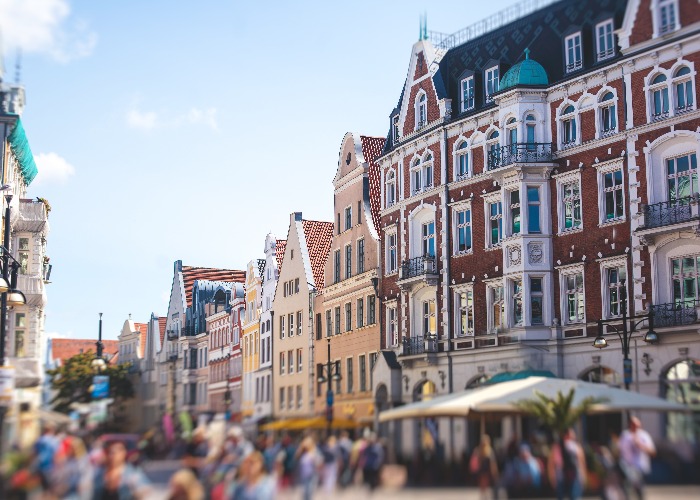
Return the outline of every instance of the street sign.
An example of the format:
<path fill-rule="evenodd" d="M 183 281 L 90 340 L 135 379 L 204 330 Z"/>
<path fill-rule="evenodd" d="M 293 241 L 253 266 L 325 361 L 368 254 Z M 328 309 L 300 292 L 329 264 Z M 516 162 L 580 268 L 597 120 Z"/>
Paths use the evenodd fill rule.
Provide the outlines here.
<path fill-rule="evenodd" d="M 93 378 L 93 391 L 92 395 L 93 399 L 98 400 L 108 397 L 109 393 L 109 376 L 99 375 L 95 375 Z"/>
<path fill-rule="evenodd" d="M 630 359 L 624 359 L 623 362 L 623 367 L 624 383 L 628 385 L 632 383 L 633 374 L 632 365 L 632 360 Z"/>
<path fill-rule="evenodd" d="M 15 368 L 8 366 L 0 366 L 0 406 L 8 407 L 12 405 L 14 395 L 15 383 Z"/>
<path fill-rule="evenodd" d="M 333 406 L 334 402 L 334 395 L 333 391 L 329 390 L 327 393 L 326 400 L 327 406 Z"/>

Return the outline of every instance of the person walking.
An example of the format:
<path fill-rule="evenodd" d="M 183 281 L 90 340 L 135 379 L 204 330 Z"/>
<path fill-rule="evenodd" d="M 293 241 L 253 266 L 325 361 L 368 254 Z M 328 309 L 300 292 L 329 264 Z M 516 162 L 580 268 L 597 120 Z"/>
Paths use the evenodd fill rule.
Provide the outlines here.
<path fill-rule="evenodd" d="M 97 470 L 93 479 L 92 500 L 140 500 L 148 498 L 149 490 L 149 483 L 142 471 L 127 462 L 127 450 L 125 444 L 121 441 L 106 441 L 104 446 L 105 454 L 105 464 Z"/>
<path fill-rule="evenodd" d="M 274 500 L 276 493 L 276 484 L 274 479 L 266 472 L 264 456 L 258 451 L 254 451 L 244 458 L 239 471 L 239 481 L 234 490 L 231 500 Z"/>
<path fill-rule="evenodd" d="M 169 485 L 170 490 L 168 496 L 168 500 L 204 500 L 206 496 L 204 488 L 192 470 L 187 467 L 176 472 L 171 479 Z"/>
<path fill-rule="evenodd" d="M 340 461 L 340 449 L 335 436 L 332 435 L 328 437 L 321 449 L 323 458 L 323 464 L 322 481 L 324 492 L 327 498 L 331 498 L 335 490 L 338 479 L 338 473 Z"/>
<path fill-rule="evenodd" d="M 554 487 L 559 500 L 566 498 L 577 500 L 581 498 L 587 473 L 584 453 L 582 448 L 576 439 L 576 435 L 571 428 L 564 432 L 559 442 L 553 445 L 548 460 L 548 475 L 550 483 Z"/>
<path fill-rule="evenodd" d="M 367 484 L 371 492 L 375 490 L 380 485 L 381 479 L 381 470 L 384 463 L 385 455 L 384 448 L 377 438 L 376 433 L 370 433 L 368 442 L 363 451 L 362 464 L 363 481 Z"/>
<path fill-rule="evenodd" d="M 305 500 L 311 500 L 313 496 L 315 488 L 318 482 L 319 469 L 322 462 L 317 450 L 315 442 L 311 436 L 307 436 L 302 441 L 297 451 L 296 456 L 298 457 L 297 466 L 298 480 L 302 487 L 303 494 L 302 498 Z"/>
<path fill-rule="evenodd" d="M 630 498 L 630 490 L 634 491 L 637 497 L 641 500 L 644 496 L 644 476 L 648 474 L 651 470 L 651 457 L 655 456 L 656 452 L 655 445 L 649 433 L 642 428 L 641 420 L 634 416 L 629 419 L 628 429 L 622 432 L 618 443 L 620 455 L 620 467 L 623 473 L 624 486 L 626 498 Z"/>
<path fill-rule="evenodd" d="M 477 476 L 477 483 L 480 489 L 480 497 L 485 500 L 489 498 L 489 490 L 492 489 L 492 495 L 495 500 L 498 496 L 497 487 L 499 474 L 497 460 L 491 444 L 491 440 L 489 436 L 485 434 L 481 436 L 480 445 L 473 451 L 470 459 L 469 466 L 470 472 Z"/>

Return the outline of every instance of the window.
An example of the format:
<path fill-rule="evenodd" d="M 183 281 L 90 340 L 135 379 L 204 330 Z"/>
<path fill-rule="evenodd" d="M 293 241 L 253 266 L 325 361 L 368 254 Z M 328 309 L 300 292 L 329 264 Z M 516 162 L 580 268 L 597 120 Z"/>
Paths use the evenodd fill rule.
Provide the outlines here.
<path fill-rule="evenodd" d="M 469 177 L 470 173 L 469 164 L 469 154 L 468 145 L 466 141 L 461 141 L 457 147 L 455 151 L 455 162 L 456 180 L 458 181 L 463 180 Z"/>
<path fill-rule="evenodd" d="M 664 74 L 660 74 L 654 77 L 649 88 L 649 104 L 651 121 L 657 121 L 668 117 L 669 111 L 669 100 L 667 78 Z"/>
<path fill-rule="evenodd" d="M 387 308 L 387 347 L 394 346 L 398 346 L 398 322 L 397 311 L 396 307 L 392 306 Z"/>
<path fill-rule="evenodd" d="M 288 409 L 293 409 L 294 403 L 293 397 L 294 395 L 294 388 L 295 387 L 291 386 L 287 388 L 288 400 Z"/>
<path fill-rule="evenodd" d="M 526 135 L 527 151 L 536 151 L 536 141 L 535 134 L 536 124 L 536 120 L 535 116 L 530 114 L 526 118 Z"/>
<path fill-rule="evenodd" d="M 423 188 L 425 189 L 429 188 L 433 186 L 433 159 L 432 154 L 428 153 L 424 159 L 422 163 L 422 168 Z"/>
<path fill-rule="evenodd" d="M 434 299 L 422 301 L 422 332 L 424 336 L 436 334 L 436 303 Z"/>
<path fill-rule="evenodd" d="M 294 366 L 295 368 L 294 359 L 294 352 L 293 350 L 289 350 L 287 354 L 288 356 L 288 373 L 290 374 L 294 373 Z"/>
<path fill-rule="evenodd" d="M 349 244 L 345 246 L 345 279 L 349 279 L 352 275 L 352 246 Z"/>
<path fill-rule="evenodd" d="M 385 186 L 386 198 L 386 206 L 387 208 L 394 205 L 396 200 L 396 188 L 395 175 L 394 171 L 390 171 L 387 175 Z"/>
<path fill-rule="evenodd" d="M 585 305 L 584 296 L 583 272 L 577 272 L 575 273 L 563 275 L 561 279 L 564 286 L 565 302 L 565 311 L 564 320 L 566 324 L 572 324 L 584 322 Z"/>
<path fill-rule="evenodd" d="M 458 314 L 457 319 L 457 324 L 455 329 L 457 336 L 474 336 L 474 311 L 473 290 L 467 290 L 458 293 L 457 296 Z"/>
<path fill-rule="evenodd" d="M 541 233 L 540 212 L 540 200 L 539 189 L 538 187 L 528 186 L 527 189 L 528 217 L 528 233 L 532 234 L 535 233 Z"/>
<path fill-rule="evenodd" d="M 340 280 L 340 266 L 341 268 L 340 250 L 338 249 L 334 251 L 334 283 L 338 283 Z"/>
<path fill-rule="evenodd" d="M 562 192 L 563 210 L 563 231 L 580 228 L 582 224 L 581 203 L 580 189 L 578 180 L 563 184 L 561 188 Z"/>
<path fill-rule="evenodd" d="M 368 315 L 367 324 L 370 325 L 375 324 L 376 320 L 375 315 L 375 311 L 376 299 L 374 295 L 370 295 L 372 296 L 368 296 Z"/>
<path fill-rule="evenodd" d="M 302 311 L 298 311 L 297 314 L 297 334 L 298 336 L 302 335 L 302 330 L 303 326 L 302 315 L 303 315 Z"/>
<path fill-rule="evenodd" d="M 698 272 L 700 268 L 700 255 L 692 255 L 675 258 L 671 260 L 671 269 L 673 298 L 673 302 L 676 307 L 682 307 L 682 306 L 694 308 L 699 297 L 700 273 Z"/>
<path fill-rule="evenodd" d="M 398 143 L 400 135 L 399 132 L 399 116 L 397 115 L 392 118 L 392 127 L 393 141 L 394 143 Z"/>
<path fill-rule="evenodd" d="M 357 298 L 357 321 L 356 319 L 357 328 L 362 328 L 364 325 L 364 300 L 363 298 L 359 298 L 358 300 Z"/>
<path fill-rule="evenodd" d="M 284 315 L 281 315 L 280 318 L 280 339 L 284 339 L 285 335 L 285 319 Z"/>
<path fill-rule="evenodd" d="M 339 377 L 336 381 L 336 394 L 340 394 L 341 392 L 342 385 L 341 384 L 342 377 Z M 341 372 L 341 362 L 336 360 L 334 364 L 335 364 L 337 372 L 340 376 Z"/>
<path fill-rule="evenodd" d="M 520 234 L 521 228 L 521 218 L 520 201 L 519 190 L 510 191 L 510 209 L 511 235 L 515 235 Z"/>
<path fill-rule="evenodd" d="M 326 313 L 326 337 L 330 337 L 332 334 L 332 323 L 331 310 L 327 310 Z"/>
<path fill-rule="evenodd" d="M 415 112 L 416 120 L 415 129 L 417 130 L 425 126 L 427 122 L 427 101 L 426 94 L 422 91 L 417 95 L 416 114 Z"/>
<path fill-rule="evenodd" d="M 354 390 L 353 381 L 353 358 L 347 358 L 346 361 L 346 377 L 345 375 L 346 381 L 347 393 L 351 394 Z"/>
<path fill-rule="evenodd" d="M 341 325 L 340 310 L 340 306 L 336 306 L 334 310 L 335 316 L 335 334 L 337 335 L 341 333 L 340 329 Z"/>
<path fill-rule="evenodd" d="M 321 313 L 317 313 L 316 315 L 315 322 L 316 336 L 316 340 L 321 340 L 323 336 L 322 331 L 322 318 Z M 264 358 L 263 361 L 264 363 Z"/>
<path fill-rule="evenodd" d="M 486 102 L 492 102 L 494 93 L 498 92 L 499 88 L 499 70 L 498 66 L 490 68 L 486 70 L 485 76 L 486 84 Z"/>
<path fill-rule="evenodd" d="M 300 283 L 299 278 L 295 278 L 294 283 L 294 293 L 299 293 L 300 289 L 299 288 Z"/>
<path fill-rule="evenodd" d="M 352 226 L 352 207 L 350 206 L 346 207 L 344 212 L 345 214 L 345 230 L 349 230 Z"/>
<path fill-rule="evenodd" d="M 624 265 L 606 268 L 608 308 L 609 317 L 617 317 L 622 316 L 623 306 L 623 299 L 626 303 L 626 288 L 625 284 L 626 280 L 626 269 Z"/>
<path fill-rule="evenodd" d="M 502 206 L 500 201 L 496 202 L 488 203 L 488 211 L 490 220 L 489 225 L 490 234 L 488 241 L 490 246 L 499 246 L 502 239 Z"/>
<path fill-rule="evenodd" d="M 612 92 L 608 92 L 601 98 L 601 105 L 599 108 L 600 124 L 601 134 L 603 137 L 615 133 L 617 127 L 616 118 L 616 108 L 614 100 L 614 96 Z"/>
<path fill-rule="evenodd" d="M 620 168 L 603 174 L 604 201 L 605 217 L 604 221 L 618 220 L 624 217 L 624 205 L 623 190 L 622 169 Z"/>
<path fill-rule="evenodd" d="M 337 213 L 337 221 L 336 225 L 337 229 L 337 234 L 340 234 L 341 232 L 340 217 L 340 213 Z"/>
<path fill-rule="evenodd" d="M 694 109 L 693 86 L 691 71 L 686 65 L 676 70 L 673 78 L 674 98 L 674 108 L 675 114 L 680 114 L 690 110 Z"/>
<path fill-rule="evenodd" d="M 352 320 L 351 303 L 349 302 L 345 304 L 345 331 L 347 331 L 348 332 L 352 330 Z"/>
<path fill-rule="evenodd" d="M 301 373 L 303 369 L 303 364 L 302 360 L 303 356 L 303 350 L 301 349 L 297 349 L 297 373 Z"/>
<path fill-rule="evenodd" d="M 596 25 L 597 58 L 598 62 L 611 57 L 615 55 L 615 49 L 613 29 L 613 22 L 611 18 Z"/>
<path fill-rule="evenodd" d="M 674 158 L 666 159 L 667 171 L 668 202 L 674 202 L 684 200 L 693 195 L 698 193 L 698 182 L 696 153 L 692 153 Z"/>
<path fill-rule="evenodd" d="M 285 369 L 286 353 L 282 352 L 280 354 L 280 375 L 284 375 L 285 373 Z"/>
<path fill-rule="evenodd" d="M 498 140 L 499 136 L 499 132 L 495 130 L 488 135 L 487 142 L 487 169 L 490 170 L 497 168 L 501 166 L 501 151 Z"/>
<path fill-rule="evenodd" d="M 363 202 L 359 201 L 357 203 L 357 224 L 360 225 L 362 221 L 362 203 Z"/>
<path fill-rule="evenodd" d="M 279 391 L 280 409 L 284 409 L 285 405 L 285 388 L 280 388 Z"/>
<path fill-rule="evenodd" d="M 25 356 L 25 339 L 26 317 L 25 313 L 15 313 L 15 322 L 14 357 L 21 358 Z"/>
<path fill-rule="evenodd" d="M 363 392 L 367 391 L 366 362 L 366 356 L 363 354 L 358 356 L 359 374 L 359 391 Z"/>
<path fill-rule="evenodd" d="M 504 299 L 503 286 L 499 285 L 493 285 L 488 287 L 489 315 L 489 324 L 491 328 L 491 333 L 495 333 L 501 331 L 505 326 L 505 303 Z"/>
<path fill-rule="evenodd" d="M 582 67 L 581 33 L 577 31 L 577 33 L 570 35 L 565 38 L 566 69 L 566 73 L 578 70 Z"/>
<path fill-rule="evenodd" d="M 531 325 L 539 325 L 543 324 L 543 279 L 538 277 L 536 278 L 532 277 L 530 280 L 530 305 Z"/>
<path fill-rule="evenodd" d="M 461 109 L 463 112 L 474 108 L 474 76 L 469 76 L 471 77 L 466 78 L 461 81 L 461 95 L 462 103 Z"/>
<path fill-rule="evenodd" d="M 412 193 L 415 194 L 419 193 L 422 189 L 422 181 L 420 165 L 420 160 L 416 159 L 412 165 L 411 171 Z"/>
<path fill-rule="evenodd" d="M 18 258 L 20 265 L 19 270 L 20 274 L 28 274 L 29 258 L 30 251 L 29 242 L 29 238 L 21 237 L 19 239 Z"/>
<path fill-rule="evenodd" d="M 510 148 L 511 154 L 515 154 L 517 151 L 517 146 L 518 141 L 517 134 L 517 122 L 515 118 L 510 118 L 507 122 L 507 144 L 512 147 Z"/>
<path fill-rule="evenodd" d="M 455 216 L 456 226 L 456 254 L 465 253 L 471 251 L 472 247 L 471 224 L 471 210 L 468 208 L 456 210 Z"/>
<path fill-rule="evenodd" d="M 435 225 L 434 221 L 422 224 L 422 256 L 427 257 L 435 257 Z"/>
<path fill-rule="evenodd" d="M 297 409 L 301 409 L 303 405 L 303 390 L 301 385 L 296 386 L 297 405 Z"/>
<path fill-rule="evenodd" d="M 577 127 L 575 113 L 575 109 L 573 105 L 568 105 L 562 112 L 560 117 L 561 121 L 561 142 L 563 148 L 574 145 L 577 140 Z"/>
<path fill-rule="evenodd" d="M 659 35 L 662 35 L 668 33 L 677 29 L 677 0 L 658 0 L 658 10 L 656 22 L 658 28 L 657 31 Z"/>
<path fill-rule="evenodd" d="M 294 313 L 289 313 L 288 318 L 289 337 L 293 337 L 295 332 L 294 327 Z"/>
<path fill-rule="evenodd" d="M 522 291 L 522 281 L 518 279 L 514 280 L 510 280 L 512 289 L 512 303 L 513 325 L 516 326 L 521 326 L 523 323 L 523 304 L 522 300 L 523 296 Z"/>
<path fill-rule="evenodd" d="M 386 257 L 386 270 L 387 274 L 391 274 L 397 272 L 397 233 L 392 233 L 387 235 L 386 246 L 387 259 Z"/>
<path fill-rule="evenodd" d="M 357 242 L 357 273 L 360 274 L 365 271 L 364 267 L 365 265 L 364 258 L 365 260 L 364 249 L 364 239 L 359 239 Z"/>

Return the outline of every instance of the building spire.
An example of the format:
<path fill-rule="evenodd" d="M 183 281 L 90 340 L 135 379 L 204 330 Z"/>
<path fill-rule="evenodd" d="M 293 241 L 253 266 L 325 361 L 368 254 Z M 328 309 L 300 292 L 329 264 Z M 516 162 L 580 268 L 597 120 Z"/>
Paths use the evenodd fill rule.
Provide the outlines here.
<path fill-rule="evenodd" d="M 20 48 L 17 48 L 17 53 L 15 67 L 15 82 L 18 86 L 20 84 L 21 76 L 21 66 L 22 52 Z"/>
<path fill-rule="evenodd" d="M 419 40 L 421 41 L 426 40 L 428 39 L 427 30 L 427 13 L 424 13 L 420 16 L 419 21 Z"/>

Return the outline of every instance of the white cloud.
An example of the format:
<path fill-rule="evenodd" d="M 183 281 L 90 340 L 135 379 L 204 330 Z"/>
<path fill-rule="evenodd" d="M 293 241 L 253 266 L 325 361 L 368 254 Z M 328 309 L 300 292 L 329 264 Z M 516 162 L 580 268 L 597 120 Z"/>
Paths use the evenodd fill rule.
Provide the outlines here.
<path fill-rule="evenodd" d="M 73 59 L 84 57 L 92 54 L 97 42 L 97 36 L 85 21 L 71 18 L 68 0 L 0 0 L 0 26 L 5 50 L 20 49 L 25 52 L 45 53 L 59 62 L 65 63 Z"/>
<path fill-rule="evenodd" d="M 75 168 L 63 158 L 55 153 L 51 152 L 34 155 L 35 161 L 37 165 L 38 173 L 34 183 L 39 184 L 55 183 L 60 184 L 65 183 L 69 178 L 75 174 Z"/>
<path fill-rule="evenodd" d="M 144 130 L 151 130 L 156 127 L 157 121 L 157 114 L 154 112 L 144 112 L 136 109 L 132 109 L 128 111 L 126 119 L 128 125 L 132 128 Z"/>
<path fill-rule="evenodd" d="M 218 131 L 217 113 L 217 109 L 212 107 L 204 109 L 193 107 L 187 113 L 169 116 L 165 113 L 161 113 L 154 111 L 143 111 L 134 107 L 126 113 L 126 123 L 131 128 L 145 131 L 159 128 L 175 128 L 188 125 L 201 126 L 207 127 L 214 131 Z"/>
<path fill-rule="evenodd" d="M 201 110 L 197 108 L 192 108 L 186 116 L 187 121 L 192 124 L 202 124 L 209 127 L 214 131 L 218 131 L 218 124 L 216 118 L 217 112 L 216 108 L 209 108 L 205 110 Z"/>
<path fill-rule="evenodd" d="M 69 338 L 73 338 L 73 336 L 72 332 L 46 332 L 45 334 L 46 338 L 57 339 L 55 338 L 62 339 Z"/>

